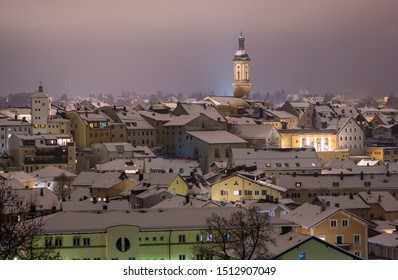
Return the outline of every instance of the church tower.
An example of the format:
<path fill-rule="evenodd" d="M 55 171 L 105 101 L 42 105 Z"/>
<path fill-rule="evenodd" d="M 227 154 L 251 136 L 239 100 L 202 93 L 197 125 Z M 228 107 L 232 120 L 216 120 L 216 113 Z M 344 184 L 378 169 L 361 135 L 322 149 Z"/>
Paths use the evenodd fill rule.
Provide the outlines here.
<path fill-rule="evenodd" d="M 234 97 L 250 99 L 251 88 L 250 77 L 250 59 L 248 54 L 245 49 L 244 44 L 245 40 L 242 33 L 242 31 L 238 39 L 239 44 L 238 45 L 238 49 L 235 54 L 233 61 L 234 61 L 234 74 L 233 91 Z"/>

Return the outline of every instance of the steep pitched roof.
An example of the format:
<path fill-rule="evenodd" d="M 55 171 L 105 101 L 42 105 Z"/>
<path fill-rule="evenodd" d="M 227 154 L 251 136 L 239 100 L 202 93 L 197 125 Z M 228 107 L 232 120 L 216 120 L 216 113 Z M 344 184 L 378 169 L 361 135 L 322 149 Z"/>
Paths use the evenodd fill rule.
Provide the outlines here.
<path fill-rule="evenodd" d="M 243 139 L 233 134 L 226 131 L 190 131 L 186 133 L 193 136 L 196 138 L 209 144 L 217 144 L 236 143 L 247 143 L 247 141 L 243 140 Z"/>
<path fill-rule="evenodd" d="M 273 125 L 266 125 L 248 124 L 245 124 L 241 125 L 233 125 L 230 132 L 236 135 L 245 139 L 265 139 L 273 130 L 277 131 Z"/>
<path fill-rule="evenodd" d="M 366 203 L 371 204 L 379 204 L 386 212 L 398 211 L 398 202 L 389 192 L 383 191 L 379 192 L 373 191 L 369 193 L 367 192 L 359 192 L 358 194 Z"/>
<path fill-rule="evenodd" d="M 338 208 L 332 207 L 328 207 L 323 210 L 321 206 L 305 203 L 285 215 L 283 218 L 284 219 L 294 222 L 300 225 L 304 228 L 308 229 L 318 224 L 337 212 L 343 210 Z"/>
<path fill-rule="evenodd" d="M 371 207 L 363 201 L 360 196 L 356 195 L 345 195 L 343 196 L 317 196 L 316 199 L 317 199 L 321 202 L 328 203 L 332 206 L 339 208 L 348 209 L 367 209 Z"/>

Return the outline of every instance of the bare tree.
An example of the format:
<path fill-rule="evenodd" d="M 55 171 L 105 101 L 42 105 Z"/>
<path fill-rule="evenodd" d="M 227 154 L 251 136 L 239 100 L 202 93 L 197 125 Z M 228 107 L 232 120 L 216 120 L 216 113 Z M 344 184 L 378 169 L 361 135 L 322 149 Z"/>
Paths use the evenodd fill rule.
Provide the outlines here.
<path fill-rule="evenodd" d="M 269 259 L 271 256 L 268 251 L 268 245 L 275 242 L 272 237 L 273 233 L 273 228 L 266 213 L 259 212 L 257 207 L 253 207 L 248 209 L 243 209 L 233 213 L 228 219 L 213 213 L 211 217 L 207 218 L 206 222 L 208 227 L 207 231 L 203 232 L 198 238 L 198 243 L 193 246 L 193 251 L 195 255 L 207 258 L 214 257 L 218 259 L 240 259 L 244 260 L 257 259 Z"/>
<path fill-rule="evenodd" d="M 70 197 L 71 193 L 71 188 L 68 184 L 68 179 L 65 173 L 63 173 L 56 177 L 54 178 L 54 182 L 53 191 L 57 196 L 59 200 L 66 201 L 67 198 Z"/>
<path fill-rule="evenodd" d="M 2 180 L 0 183 L 0 259 L 4 260 L 17 258 L 20 259 L 60 259 L 59 253 L 51 246 L 43 246 L 41 238 L 43 234 L 43 226 L 41 217 L 32 219 L 29 218 L 32 212 L 32 202 L 26 203 L 11 186 L 8 185 L 6 181 Z"/>

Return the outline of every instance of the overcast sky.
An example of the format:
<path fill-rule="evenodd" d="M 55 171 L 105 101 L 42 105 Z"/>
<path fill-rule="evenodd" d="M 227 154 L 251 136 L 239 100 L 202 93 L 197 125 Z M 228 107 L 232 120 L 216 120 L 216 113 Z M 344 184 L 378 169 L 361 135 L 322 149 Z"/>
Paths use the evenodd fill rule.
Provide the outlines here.
<path fill-rule="evenodd" d="M 203 0 L 197 1 L 171 0 L 0 0 L 0 94 L 36 91 L 39 81 L 44 81 L 45 91 L 54 97 L 66 93 L 71 96 L 85 96 L 98 93 L 118 95 L 123 91 L 133 91 L 144 94 L 152 94 L 159 90 L 188 95 L 195 91 L 206 93 L 213 90 L 217 95 L 232 94 L 232 60 L 238 45 L 237 39 L 242 25 L 246 48 L 251 58 L 251 73 L 252 91 L 271 92 L 282 89 L 289 93 L 297 93 L 301 85 L 311 93 L 340 92 L 351 92 L 382 96 L 394 91 L 398 96 L 398 0 L 392 0 L 302 0 L 298 1 L 268 0 Z"/>

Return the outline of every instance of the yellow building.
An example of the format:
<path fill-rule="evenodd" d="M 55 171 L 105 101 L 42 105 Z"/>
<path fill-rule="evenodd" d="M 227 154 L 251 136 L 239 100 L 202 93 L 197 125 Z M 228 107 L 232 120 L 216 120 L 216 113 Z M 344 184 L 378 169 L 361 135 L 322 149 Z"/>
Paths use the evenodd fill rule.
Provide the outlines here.
<path fill-rule="evenodd" d="M 118 260 L 174 260 L 197 259 L 201 257 L 193 254 L 192 247 L 195 243 L 200 242 L 199 236 L 203 231 L 207 230 L 206 219 L 214 213 L 226 218 L 239 209 L 232 207 L 225 208 L 187 208 L 183 210 L 179 209 L 140 209 L 128 211 L 74 212 L 60 212 L 47 217 L 44 226 L 45 235 L 38 246 L 54 246 L 60 253 L 62 258 L 66 260 Z"/>
<path fill-rule="evenodd" d="M 94 198 L 100 199 L 120 197 L 120 194 L 125 191 L 130 190 L 134 188 L 139 184 L 137 181 L 126 178 L 128 177 L 120 178 L 111 177 L 98 181 L 97 181 L 90 187 L 91 195 Z"/>
<path fill-rule="evenodd" d="M 349 158 L 349 150 L 347 149 L 343 150 L 325 151 L 321 151 L 317 152 L 318 157 L 322 164 L 322 166 L 323 166 L 331 160 L 334 159 L 338 159 L 345 160 Z"/>
<path fill-rule="evenodd" d="M 171 173 L 176 176 L 172 179 L 167 188 L 167 191 L 171 193 L 180 195 L 184 196 L 188 194 L 188 191 L 189 187 L 186 181 L 178 174 L 175 174 Z"/>
<path fill-rule="evenodd" d="M 239 201 L 251 199 L 263 199 L 271 201 L 282 198 L 282 194 L 287 190 L 285 188 L 262 181 L 259 180 L 255 181 L 241 175 L 233 175 L 212 185 L 212 189 L 211 193 L 212 200 L 229 202 L 230 201 Z"/>
<path fill-rule="evenodd" d="M 397 162 L 398 160 L 398 148 L 396 147 L 366 147 L 365 150 L 365 155 L 368 156 L 372 157 L 373 159 L 382 161 L 387 163 L 390 162 Z"/>
<path fill-rule="evenodd" d="M 320 239 L 333 244 L 348 251 L 354 255 L 367 260 L 368 254 L 368 223 L 363 219 L 343 209 L 339 208 L 329 207 L 325 205 L 315 205 L 306 203 L 286 214 L 285 219 L 292 221 L 300 225 L 301 226 L 297 229 L 299 233 L 316 236 Z"/>
<path fill-rule="evenodd" d="M 91 112 L 85 111 L 83 112 L 71 111 L 66 113 L 67 118 L 71 121 L 72 127 L 71 132 L 78 148 L 90 148 L 92 143 L 102 143 L 111 142 L 111 134 L 112 134 L 110 121 L 107 115 L 99 111 L 95 112 Z"/>
<path fill-rule="evenodd" d="M 52 119 L 48 119 L 48 133 L 52 134 L 61 133 L 66 133 L 70 134 L 71 132 L 71 121 L 67 119 L 59 118 L 50 118 Z"/>

